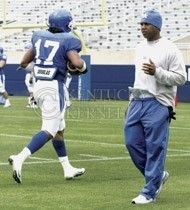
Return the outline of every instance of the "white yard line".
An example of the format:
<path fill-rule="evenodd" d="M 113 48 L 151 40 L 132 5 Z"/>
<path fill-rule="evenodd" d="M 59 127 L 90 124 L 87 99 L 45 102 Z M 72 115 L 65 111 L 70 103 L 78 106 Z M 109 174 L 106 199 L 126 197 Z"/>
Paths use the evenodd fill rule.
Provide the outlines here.
<path fill-rule="evenodd" d="M 190 153 L 190 150 L 186 150 L 178 149 L 168 149 L 168 151 L 179 152 Z"/>
<path fill-rule="evenodd" d="M 166 156 L 168 157 L 190 157 L 190 153 L 186 153 L 182 154 L 172 154 Z"/>
<path fill-rule="evenodd" d="M 71 162 L 93 162 L 104 161 L 121 160 L 129 160 L 132 159 L 128 156 L 124 157 L 126 156 L 116 157 L 104 157 L 100 158 L 100 155 L 98 158 L 84 159 L 71 160 Z M 40 159 L 45 161 L 43 161 L 30 161 L 23 163 L 27 165 L 34 164 L 43 164 L 54 163 L 58 163 L 58 160 L 49 159 L 41 158 L 37 158 L 40 160 Z M 184 154 L 175 154 L 167 155 L 168 158 L 177 157 L 190 157 L 190 153 L 186 153 Z M 8 165 L 8 163 L 6 163 L 0 162 L 0 165 Z M 38 159 L 36 158 L 35 158 L 33 159 Z"/>
<path fill-rule="evenodd" d="M 79 155 L 84 157 L 95 158 L 100 159 L 105 158 L 105 159 L 109 157 L 103 156 L 94 155 L 88 154 L 79 154 Z"/>
<path fill-rule="evenodd" d="M 30 156 L 29 159 L 40 160 L 41 160 L 44 161 L 42 160 L 47 161 L 54 161 L 54 159 L 44 158 L 36 157 Z"/>
<path fill-rule="evenodd" d="M 76 140 L 68 140 L 66 139 L 67 142 L 80 143 L 87 144 L 91 145 L 89 144 L 96 144 L 102 146 L 120 147 L 125 147 L 124 144 L 109 143 L 103 142 L 90 141 Z M 23 135 L 6 134 L 5 134 L 1 133 L 0 136 L 15 138 L 22 138 L 26 139 L 31 138 L 31 136 Z M 183 152 L 188 152 L 186 153 L 190 152 L 190 150 L 173 149 L 168 149 L 168 151 Z M 172 142 L 170 143 L 174 143 L 176 142 Z"/>
<path fill-rule="evenodd" d="M 8 137 L 15 138 L 31 138 L 31 136 L 23 135 L 9 134 L 0 133 L 0 136 Z"/>
<path fill-rule="evenodd" d="M 190 127 L 175 127 L 171 126 L 170 129 L 183 130 L 190 130 Z"/>

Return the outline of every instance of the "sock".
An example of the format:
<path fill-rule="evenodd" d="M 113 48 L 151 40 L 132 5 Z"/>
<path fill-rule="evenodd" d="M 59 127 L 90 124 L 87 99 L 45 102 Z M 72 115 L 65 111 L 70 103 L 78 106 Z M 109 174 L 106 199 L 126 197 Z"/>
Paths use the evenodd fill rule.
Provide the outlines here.
<path fill-rule="evenodd" d="M 64 156 L 66 157 L 58 157 L 59 161 L 61 164 L 64 170 L 67 169 L 72 168 L 72 167 L 69 161 L 68 156 Z"/>
<path fill-rule="evenodd" d="M 58 156 L 59 157 L 63 157 L 67 156 L 66 148 L 64 140 L 61 140 L 53 139 L 52 142 L 54 148 Z"/>
<path fill-rule="evenodd" d="M 66 150 L 66 146 L 64 140 L 60 140 L 62 141 L 54 139 L 53 138 L 52 143 L 56 152 L 58 156 L 59 161 L 61 164 L 64 170 L 66 168 L 73 167 L 70 164 L 67 154 Z"/>
<path fill-rule="evenodd" d="M 16 156 L 19 156 L 20 160 L 23 162 L 31 155 L 31 151 L 26 147 Z"/>
<path fill-rule="evenodd" d="M 44 145 L 46 144 L 49 139 L 49 135 L 44 131 L 40 131 L 40 132 L 33 136 L 32 140 L 31 141 L 28 145 L 27 148 L 31 151 L 31 155 L 32 154 L 38 150 Z"/>

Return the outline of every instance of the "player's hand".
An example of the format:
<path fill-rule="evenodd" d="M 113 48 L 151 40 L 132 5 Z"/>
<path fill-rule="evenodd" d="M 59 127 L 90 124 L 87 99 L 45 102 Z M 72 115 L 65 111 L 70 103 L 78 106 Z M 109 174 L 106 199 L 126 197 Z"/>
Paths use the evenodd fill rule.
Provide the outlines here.
<path fill-rule="evenodd" d="M 145 74 L 152 75 L 154 75 L 156 71 L 156 67 L 154 63 L 151 59 L 149 59 L 149 63 L 143 63 L 142 66 L 142 70 L 143 70 Z"/>
<path fill-rule="evenodd" d="M 77 71 L 76 67 L 69 61 L 68 60 L 67 66 L 70 71 Z"/>
<path fill-rule="evenodd" d="M 69 60 L 67 64 L 68 72 L 72 75 L 77 75 L 86 74 L 88 70 L 86 67 L 86 62 L 85 64 L 84 62 L 84 65 L 85 67 L 84 67 L 80 69 L 76 68 Z"/>

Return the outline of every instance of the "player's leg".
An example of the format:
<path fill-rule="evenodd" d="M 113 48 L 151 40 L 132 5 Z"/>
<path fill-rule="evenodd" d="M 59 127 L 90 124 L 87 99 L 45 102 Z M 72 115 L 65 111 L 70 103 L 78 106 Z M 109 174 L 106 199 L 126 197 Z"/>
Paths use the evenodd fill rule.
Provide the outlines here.
<path fill-rule="evenodd" d="M 0 104 L 3 105 L 5 104 L 5 99 L 2 94 L 1 92 L 0 95 Z"/>
<path fill-rule="evenodd" d="M 4 108 L 5 107 L 6 108 L 11 106 L 10 100 L 9 100 L 7 91 L 5 89 L 5 75 L 1 75 L 0 78 L 0 92 L 5 100 Z"/>
<path fill-rule="evenodd" d="M 72 105 L 71 104 L 69 93 L 69 88 L 72 78 L 72 77 L 68 72 L 67 74 L 64 88 L 64 94 L 65 98 L 66 108 L 68 108 Z"/>
<path fill-rule="evenodd" d="M 85 170 L 84 168 L 74 168 L 70 163 L 67 153 L 66 145 L 64 139 L 64 131 L 66 126 L 65 121 L 65 114 L 67 107 L 66 103 L 64 107 L 64 108 L 61 114 L 61 119 L 59 127 L 59 130 L 56 135 L 52 140 L 52 143 L 55 150 L 58 156 L 59 161 L 61 164 L 63 168 L 65 178 L 67 179 L 71 179 L 77 176 L 84 174 Z"/>
<path fill-rule="evenodd" d="M 24 162 L 29 156 L 37 151 L 47 143 L 52 137 L 52 135 L 46 131 L 42 131 L 44 130 L 40 131 L 32 137 L 32 138 L 29 144 L 25 147 L 24 147 L 22 151 L 16 155 L 11 155 L 8 160 L 9 162 L 13 167 L 13 177 L 17 183 L 21 183 L 22 181 L 21 175 L 22 167 L 22 166 Z"/>
<path fill-rule="evenodd" d="M 64 174 L 65 179 L 73 179 L 75 177 L 83 175 L 85 173 L 85 169 L 83 168 L 76 168 L 71 165 L 69 159 L 67 155 L 66 146 L 63 135 L 63 131 L 58 131 L 55 137 L 53 138 L 52 143 L 55 150 L 58 156 L 59 161 L 61 164 L 63 168 Z"/>
<path fill-rule="evenodd" d="M 31 108 L 30 100 L 31 98 L 31 93 L 29 80 L 30 78 L 30 74 L 28 71 L 25 76 L 25 81 L 24 81 L 29 94 L 28 98 L 28 102 L 26 107 L 29 108 Z"/>
<path fill-rule="evenodd" d="M 5 99 L 5 102 L 4 107 L 6 108 L 11 106 L 10 100 L 9 100 L 7 91 L 5 90 L 2 94 Z"/>
<path fill-rule="evenodd" d="M 51 82 L 48 83 L 50 83 L 48 87 L 52 88 L 53 90 L 53 97 L 50 97 L 49 92 L 47 94 L 46 90 L 48 89 L 44 88 L 45 83 L 39 81 L 39 84 L 36 90 L 36 98 L 41 101 L 40 106 L 42 113 L 42 124 L 41 131 L 34 135 L 30 142 L 19 154 L 10 156 L 9 159 L 10 164 L 13 166 L 13 177 L 17 183 L 21 183 L 21 172 L 23 163 L 29 156 L 37 151 L 42 147 L 54 136 L 55 136 L 58 130 L 61 118 L 59 110 L 59 102 L 56 97 L 54 97 L 56 93 L 56 84 L 53 83 L 51 87 Z"/>
<path fill-rule="evenodd" d="M 31 108 L 37 108 L 37 104 L 35 100 L 33 95 L 34 85 L 35 82 L 34 81 L 35 79 L 31 77 L 31 73 L 26 73 L 25 80 L 25 84 L 27 88 L 29 95 L 28 99 L 28 103 L 26 107 Z"/>
<path fill-rule="evenodd" d="M 48 130 L 52 135 L 53 137 L 53 145 L 58 155 L 59 159 L 59 160 L 62 164 L 64 170 L 65 178 L 68 179 L 78 176 L 83 174 L 85 170 L 83 169 L 74 169 L 69 162 L 67 155 L 66 148 L 63 136 L 63 131 L 65 127 L 65 122 L 64 118 L 66 107 L 66 105 L 64 99 L 64 84 L 62 83 L 57 83 L 52 86 L 48 89 L 46 87 L 45 91 L 48 90 L 47 98 L 45 101 L 43 99 L 43 105 L 42 112 L 43 120 L 42 129 Z M 53 92 L 53 95 L 50 94 Z M 55 89 L 56 91 L 54 92 Z"/>
<path fill-rule="evenodd" d="M 71 105 L 70 97 L 69 96 L 69 92 L 66 86 L 64 88 L 65 100 L 66 108 L 69 108 Z"/>

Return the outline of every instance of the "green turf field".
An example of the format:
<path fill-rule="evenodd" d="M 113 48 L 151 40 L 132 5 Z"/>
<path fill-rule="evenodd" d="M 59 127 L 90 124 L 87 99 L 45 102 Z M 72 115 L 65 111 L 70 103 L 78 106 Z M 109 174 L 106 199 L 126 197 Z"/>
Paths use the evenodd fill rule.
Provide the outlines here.
<path fill-rule="evenodd" d="M 25 162 L 22 173 L 22 184 L 15 183 L 12 178 L 12 168 L 8 164 L 7 160 L 9 155 L 18 153 L 29 141 L 32 135 L 36 133 L 40 128 L 41 124 L 39 110 L 25 108 L 27 99 L 23 97 L 9 97 L 13 106 L 7 109 L 0 105 L 0 114 L 1 118 L 0 129 L 0 209 L 4 210 L 15 209 L 21 210 L 30 209 L 47 209 L 52 210 L 56 209 L 71 210 L 125 210 L 129 209 L 158 210 L 163 210 L 190 209 L 190 104 L 184 104 L 180 103 L 177 107 L 177 120 L 171 123 L 169 148 L 168 149 L 168 155 L 166 164 L 170 177 L 156 203 L 140 206 L 135 206 L 131 204 L 131 199 L 137 196 L 139 191 L 144 183 L 143 178 L 132 163 L 125 149 L 123 142 L 123 128 L 124 112 L 128 103 L 124 101 L 99 101 L 85 102 L 73 101 L 73 104 L 67 114 L 67 128 L 65 134 L 70 159 L 75 167 L 85 167 L 87 171 L 85 175 L 69 181 L 64 180 L 62 169 L 61 165 L 57 162 L 57 158 L 50 142 L 38 152 Z"/>

